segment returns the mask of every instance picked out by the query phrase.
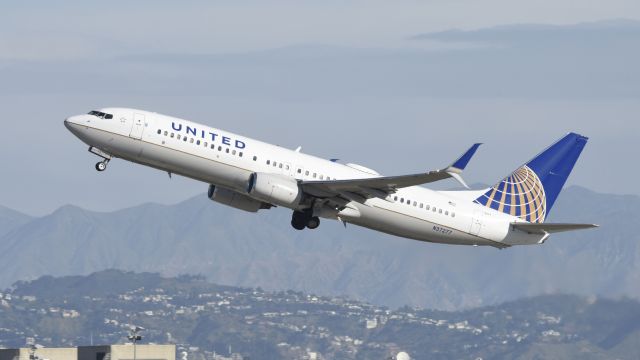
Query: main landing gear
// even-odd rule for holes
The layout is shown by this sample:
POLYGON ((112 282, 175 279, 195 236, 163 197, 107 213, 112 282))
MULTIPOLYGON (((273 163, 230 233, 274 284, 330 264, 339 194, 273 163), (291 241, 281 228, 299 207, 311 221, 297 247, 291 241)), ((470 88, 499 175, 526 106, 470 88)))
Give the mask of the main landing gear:
POLYGON ((309 209, 310 210, 298 211, 294 211, 292 217, 291 223, 292 227, 298 230, 302 230, 306 228, 313 229, 318 228, 320 224, 320 220, 318 216, 313 216, 313 212, 309 209))

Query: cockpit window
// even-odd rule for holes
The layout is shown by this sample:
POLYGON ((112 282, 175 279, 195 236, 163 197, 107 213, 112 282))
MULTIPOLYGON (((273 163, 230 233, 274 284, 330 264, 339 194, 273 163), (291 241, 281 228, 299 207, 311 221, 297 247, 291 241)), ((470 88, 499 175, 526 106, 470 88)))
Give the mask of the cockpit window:
POLYGON ((93 110, 95 111, 91 111, 87 114, 91 115, 96 116, 103 119, 112 119, 113 117, 113 115, 93 110))

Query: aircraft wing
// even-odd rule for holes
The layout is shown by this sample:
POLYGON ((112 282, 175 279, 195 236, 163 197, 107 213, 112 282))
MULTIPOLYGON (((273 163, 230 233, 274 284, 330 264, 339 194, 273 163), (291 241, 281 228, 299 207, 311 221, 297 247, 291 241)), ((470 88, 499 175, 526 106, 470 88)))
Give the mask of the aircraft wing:
POLYGON ((394 193, 397 189, 407 187, 429 183, 453 177, 464 186, 467 187, 460 175, 477 149, 482 144, 474 144, 457 160, 445 169, 407 175, 363 178, 357 179, 314 181, 302 181, 300 184, 304 192, 314 196, 327 198, 337 196, 345 198, 352 201, 362 202, 369 198, 375 197, 386 198, 390 193, 394 193))
POLYGON ((515 228, 524 232, 543 235, 553 233, 576 230, 598 227, 598 225, 592 224, 583 224, 561 223, 525 223, 518 222, 510 224, 515 228))

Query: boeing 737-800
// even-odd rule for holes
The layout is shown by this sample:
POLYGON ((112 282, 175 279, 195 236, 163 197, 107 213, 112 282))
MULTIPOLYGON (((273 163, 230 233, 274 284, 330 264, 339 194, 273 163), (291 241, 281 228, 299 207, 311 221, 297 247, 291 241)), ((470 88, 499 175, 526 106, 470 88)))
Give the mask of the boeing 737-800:
POLYGON ((299 149, 291 150, 200 124, 151 112, 124 108, 106 108, 67 118, 63 123, 71 132, 89 146, 89 150, 103 159, 95 165, 98 171, 104 171, 112 158, 119 158, 204 182, 209 184, 208 196, 211 200, 242 210, 252 212, 277 206, 293 210, 291 225, 297 230, 318 228, 321 218, 334 219, 394 235, 428 242, 503 248, 515 245, 543 244, 551 233, 597 226, 589 224, 545 223, 546 218, 587 141, 586 137, 573 133, 568 134, 491 188, 478 191, 436 191, 419 186, 451 177, 465 185, 460 175, 480 145, 475 144, 449 166, 440 170, 400 176, 382 176, 375 171, 360 165, 323 159, 302 153, 299 149))

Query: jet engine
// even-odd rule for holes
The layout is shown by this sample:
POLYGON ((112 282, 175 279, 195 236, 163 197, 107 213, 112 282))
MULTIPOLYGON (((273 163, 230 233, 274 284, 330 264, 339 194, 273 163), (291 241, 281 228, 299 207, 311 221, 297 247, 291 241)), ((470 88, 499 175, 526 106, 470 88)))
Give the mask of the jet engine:
POLYGON ((268 209, 272 207, 269 203, 265 203, 254 199, 246 195, 224 188, 213 185, 209 185, 208 195, 209 199, 222 204, 242 210, 250 212, 256 212, 261 209, 268 209))
POLYGON ((251 197, 268 203, 290 208, 294 208, 301 203, 302 193, 296 179, 277 174, 261 173, 253 173, 250 177, 247 192, 251 197))

